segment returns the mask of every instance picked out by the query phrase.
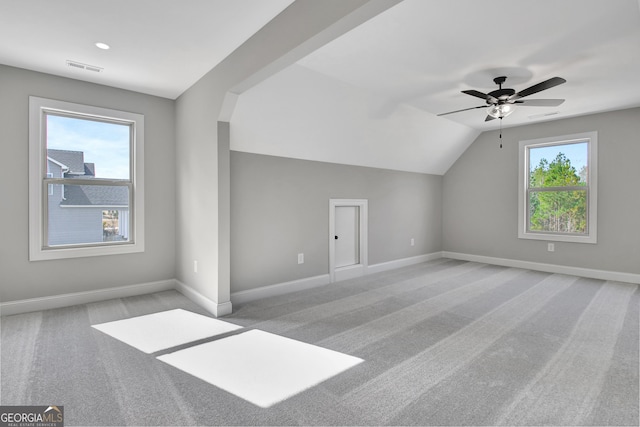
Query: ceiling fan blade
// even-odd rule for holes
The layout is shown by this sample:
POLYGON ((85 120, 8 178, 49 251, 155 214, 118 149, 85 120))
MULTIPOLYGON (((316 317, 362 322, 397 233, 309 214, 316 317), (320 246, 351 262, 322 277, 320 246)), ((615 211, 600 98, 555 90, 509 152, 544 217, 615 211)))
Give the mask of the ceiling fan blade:
POLYGON ((483 106, 479 106, 462 109, 448 112, 439 114, 436 116, 442 116, 460 112, 466 111, 474 109, 483 108, 487 108, 487 105, 481 105, 483 106))
POLYGON ((480 98, 484 100, 487 100, 489 97, 489 95, 478 91, 476 90, 465 90, 461 92, 463 93, 480 98))
POLYGON ((525 106, 559 106, 566 100, 562 99, 531 99, 529 100, 518 100, 514 102, 517 104, 521 104, 525 106))
POLYGON ((487 115, 486 119, 485 117, 485 122, 493 120, 497 119, 496 118, 490 115, 487 115))
POLYGON ((461 92, 475 97, 477 97, 483 99, 487 102, 488 105, 492 104, 496 104, 500 101, 498 99, 488 94, 486 94, 476 90, 465 90, 461 92))
POLYGON ((537 84, 532 86, 517 93, 511 96, 510 99, 516 99, 525 97, 544 90, 549 89, 558 85, 565 83, 566 81, 565 79, 558 77, 554 77, 550 79, 537 84))

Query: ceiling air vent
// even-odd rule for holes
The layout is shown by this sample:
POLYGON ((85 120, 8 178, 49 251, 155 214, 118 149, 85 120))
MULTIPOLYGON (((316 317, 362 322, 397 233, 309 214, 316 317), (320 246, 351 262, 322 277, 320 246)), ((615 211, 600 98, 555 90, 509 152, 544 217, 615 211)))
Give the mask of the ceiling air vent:
POLYGON ((550 112, 539 114, 527 116, 531 120, 533 120, 559 114, 559 111, 552 111, 554 112, 550 112))
POLYGON ((103 68, 96 66, 85 64, 75 61, 67 60, 66 62, 69 67, 80 69, 88 71, 96 72, 98 73, 103 71, 103 68))

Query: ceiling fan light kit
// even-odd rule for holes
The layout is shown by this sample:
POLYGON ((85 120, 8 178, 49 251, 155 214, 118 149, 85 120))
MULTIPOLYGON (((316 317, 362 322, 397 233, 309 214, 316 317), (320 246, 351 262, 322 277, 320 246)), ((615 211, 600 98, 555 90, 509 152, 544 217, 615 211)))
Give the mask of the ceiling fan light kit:
POLYGON ((501 119, 513 113, 515 109, 512 104, 502 104, 490 106, 487 110, 488 115, 494 118, 501 119))

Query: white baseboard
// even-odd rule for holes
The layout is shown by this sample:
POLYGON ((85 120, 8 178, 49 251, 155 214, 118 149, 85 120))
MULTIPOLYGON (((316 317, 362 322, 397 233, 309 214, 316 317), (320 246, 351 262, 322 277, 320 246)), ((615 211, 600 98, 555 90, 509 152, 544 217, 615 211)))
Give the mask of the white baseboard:
POLYGON ((433 253, 427 254, 406 258, 385 262, 372 265, 368 266, 367 274, 371 274, 404 267, 429 261, 439 259, 443 257, 442 252, 435 252, 433 253))
POLYGON ((329 284, 330 282, 330 278, 329 274, 325 274, 307 278, 281 283, 262 287, 243 291, 235 292, 231 294, 231 300, 233 304, 237 304, 246 303, 252 301, 285 294, 298 291, 312 288, 329 284))
MULTIPOLYGON (((231 300, 233 304, 245 303, 257 300, 312 288, 329 284, 331 279, 329 274, 325 274, 307 278, 271 285, 249 290, 231 293, 231 300)), ((371 265, 364 269, 364 275, 376 273, 442 258, 442 252, 427 254, 371 265)), ((352 277, 348 276, 336 276, 336 280, 345 280, 352 277)), ((356 277, 361 275, 357 268, 352 270, 356 277)), ((344 273, 351 270, 345 269, 344 273)))
MULTIPOLYGON (((91 291, 73 293, 37 298, 0 303, 0 315, 4 316, 58 308, 146 294, 175 289, 217 317, 232 313, 232 305, 326 285, 330 283, 330 274, 316 276, 233 293, 230 302, 217 303, 177 280, 173 279, 91 291)), ((447 258, 555 273, 591 278, 640 284, 640 274, 628 273, 542 263, 445 251, 443 251, 371 265, 366 270, 367 275, 442 258, 447 258)))
POLYGON ((181 293, 190 300, 212 314, 216 317, 219 317, 231 314, 232 310, 232 303, 230 302, 219 303, 214 301, 203 295, 189 286, 175 279, 175 289, 181 293))
POLYGON ((539 271, 577 276, 603 280, 607 280, 640 284, 640 274, 628 273, 584 268, 535 262, 484 256, 444 251, 442 251, 442 257, 475 262, 534 270, 539 271))
POLYGON ((0 303, 0 315, 4 316, 65 307, 102 301, 110 299, 134 296, 175 289, 175 279, 166 280, 125 286, 91 291, 63 294, 59 295, 0 303))

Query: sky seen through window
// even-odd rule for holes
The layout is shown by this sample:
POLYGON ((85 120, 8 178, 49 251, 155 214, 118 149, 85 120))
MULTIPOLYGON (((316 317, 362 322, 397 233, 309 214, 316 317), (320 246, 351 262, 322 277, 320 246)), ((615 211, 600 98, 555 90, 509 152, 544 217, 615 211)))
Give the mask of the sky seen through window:
POLYGON ((130 151, 130 126, 114 123, 60 116, 47 114, 47 149, 53 149, 84 152, 84 163, 95 163, 96 178, 117 179, 129 179, 130 175, 129 167, 130 151))

